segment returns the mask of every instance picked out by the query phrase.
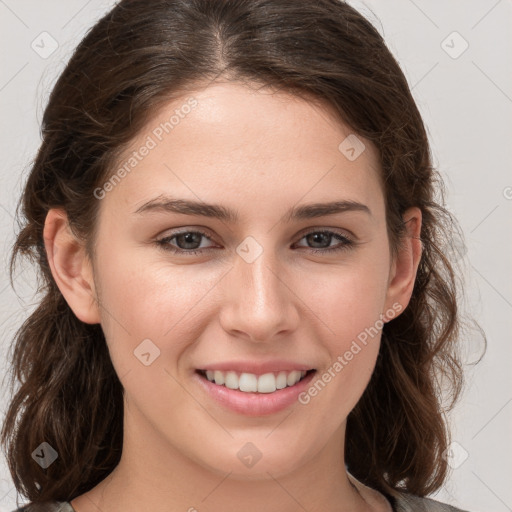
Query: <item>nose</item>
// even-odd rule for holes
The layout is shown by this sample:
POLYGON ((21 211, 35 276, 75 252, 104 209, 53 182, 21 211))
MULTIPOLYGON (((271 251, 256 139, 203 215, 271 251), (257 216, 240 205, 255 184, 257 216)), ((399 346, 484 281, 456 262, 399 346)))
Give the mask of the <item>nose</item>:
POLYGON ((224 280, 223 304, 220 313, 220 321, 223 328, 230 335, 253 342, 262 343, 274 343, 278 335, 282 337, 290 334, 296 329, 300 318, 298 308, 301 301, 294 292, 293 277, 290 272, 286 272, 283 268, 283 263, 278 261, 270 250, 264 250, 253 262, 235 254, 234 265, 224 280))

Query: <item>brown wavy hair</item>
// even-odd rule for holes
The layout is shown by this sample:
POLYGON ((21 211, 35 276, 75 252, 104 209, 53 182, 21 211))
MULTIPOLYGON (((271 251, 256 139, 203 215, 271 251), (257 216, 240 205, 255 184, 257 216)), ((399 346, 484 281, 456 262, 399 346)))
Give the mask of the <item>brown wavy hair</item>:
POLYGON ((462 323, 458 306, 459 279, 448 251, 458 224, 444 205, 443 181, 433 165, 426 129, 402 71, 377 30, 355 9, 339 0, 151 0, 122 0, 87 33, 54 86, 42 122, 42 140, 18 207, 20 227, 11 258, 11 283, 18 256, 27 256, 39 266, 41 302, 16 333, 12 346, 12 394, 0 437, 16 489, 33 502, 69 501, 91 489, 108 475, 119 462, 122 449, 123 389, 112 365, 101 325, 84 324, 76 317, 61 294, 51 274, 43 240, 45 217, 51 207, 66 210, 72 231, 84 242, 91 258, 98 207, 93 191, 112 175, 118 156, 162 104, 216 78, 263 85, 327 104, 340 120, 376 146, 380 159, 390 246, 395 254, 405 232, 402 213, 414 205, 422 211, 421 239, 423 251, 410 304, 401 315, 384 325, 377 365, 367 389, 347 420, 346 466, 361 482, 390 496, 402 491, 424 497, 441 487, 449 471, 444 453, 450 440, 445 413, 454 406, 464 383, 458 344, 462 323), (45 440, 58 452, 58 461, 44 470, 30 454, 45 440), (443 396, 449 396, 451 402, 443 407, 443 396))

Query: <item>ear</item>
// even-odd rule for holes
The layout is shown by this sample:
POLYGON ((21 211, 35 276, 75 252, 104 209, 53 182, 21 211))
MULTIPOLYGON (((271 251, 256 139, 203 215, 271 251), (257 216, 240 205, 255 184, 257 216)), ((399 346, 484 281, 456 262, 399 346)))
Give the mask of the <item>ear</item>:
POLYGON ((421 210, 415 206, 407 210, 403 215, 406 231, 396 256, 391 266, 385 305, 386 311, 391 310, 395 311, 399 313, 406 309, 411 297, 415 283, 417 271, 422 253, 422 244, 420 238, 422 219, 421 210), (398 304, 402 307, 400 309, 396 308, 398 304))
POLYGON ((92 265, 86 253, 84 244, 75 237, 70 228, 67 215, 63 209, 50 209, 46 217, 43 235, 48 260, 52 274, 59 289, 70 307, 80 321, 90 324, 100 323, 99 309, 94 284, 92 265))

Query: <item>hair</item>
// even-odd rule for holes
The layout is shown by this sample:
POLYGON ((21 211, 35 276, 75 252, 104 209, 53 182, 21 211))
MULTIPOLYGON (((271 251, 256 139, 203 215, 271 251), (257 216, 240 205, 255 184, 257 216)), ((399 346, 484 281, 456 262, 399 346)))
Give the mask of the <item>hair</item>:
POLYGON ((13 344, 11 386, 18 386, 9 404, 0 437, 16 489, 33 502, 68 501, 94 487, 109 474, 120 461, 123 439, 123 388, 113 367, 101 326, 83 323, 74 315, 52 277, 43 240, 44 220, 51 207, 65 210, 70 226, 92 257, 99 202, 93 191, 112 175, 118 156, 164 103, 222 77, 230 81, 267 86, 328 105, 346 126, 372 143, 378 151, 390 247, 395 255, 406 234, 402 215, 408 207, 418 206, 422 213, 421 241, 423 250, 410 303, 401 314, 384 325, 376 368, 362 397, 347 418, 345 463, 349 472, 366 485, 391 496, 402 492, 425 496, 440 488, 449 474, 445 452, 451 441, 446 412, 452 409, 462 389, 464 380, 458 345, 462 324, 457 295, 460 282, 446 248, 453 238, 458 223, 444 206, 443 182, 433 163, 426 130, 404 75, 378 31, 362 14, 340 0, 301 2, 294 0, 151 0, 122 0, 92 27, 76 49, 53 88, 42 121, 42 141, 30 171, 17 211, 20 225, 11 258, 11 281, 18 256, 25 256, 39 267, 38 291, 42 299, 17 332, 13 344), (58 460, 44 469, 33 459, 32 452, 44 441, 58 452, 58 460), (444 394, 452 399, 443 407, 444 394))

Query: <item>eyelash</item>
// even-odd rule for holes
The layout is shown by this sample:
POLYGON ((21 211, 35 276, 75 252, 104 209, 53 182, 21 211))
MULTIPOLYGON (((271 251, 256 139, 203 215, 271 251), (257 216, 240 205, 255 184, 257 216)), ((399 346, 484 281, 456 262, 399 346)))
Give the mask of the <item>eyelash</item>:
MULTIPOLYGON (((200 230, 192 230, 190 231, 184 231, 172 234, 172 235, 156 241, 155 243, 163 250, 176 254, 191 256, 203 253, 206 249, 194 249, 188 250, 176 248, 168 243, 179 235, 194 233, 192 234, 199 234, 210 240, 208 234, 200 230)), ((355 245, 355 242, 349 238, 336 232, 324 230, 306 232, 300 240, 311 234, 320 234, 331 235, 336 239, 344 243, 343 244, 330 248, 321 249, 309 248, 308 251, 315 253, 330 253, 339 252, 350 249, 351 247, 355 245)))

